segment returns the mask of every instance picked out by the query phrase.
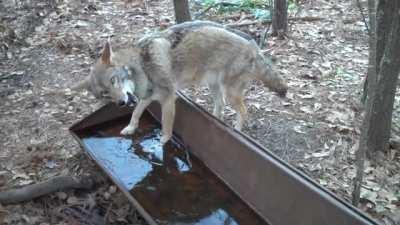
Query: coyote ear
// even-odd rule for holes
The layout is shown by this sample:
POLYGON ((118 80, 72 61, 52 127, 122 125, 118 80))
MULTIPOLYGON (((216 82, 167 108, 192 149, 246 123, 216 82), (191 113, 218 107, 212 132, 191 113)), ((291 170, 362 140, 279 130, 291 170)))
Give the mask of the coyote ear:
POLYGON ((83 89, 85 89, 89 90, 89 86, 90 78, 89 76, 87 77, 83 80, 71 88, 71 90, 75 91, 79 91, 83 89))
POLYGON ((101 60, 103 64, 107 64, 107 65, 111 64, 110 58, 111 56, 111 49, 109 41, 108 43, 107 41, 103 49, 101 56, 101 60))

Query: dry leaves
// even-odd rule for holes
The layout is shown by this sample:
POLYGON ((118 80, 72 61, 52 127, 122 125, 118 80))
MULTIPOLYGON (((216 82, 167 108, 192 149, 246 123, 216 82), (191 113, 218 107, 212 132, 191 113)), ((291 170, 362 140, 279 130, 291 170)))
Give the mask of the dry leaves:
MULTIPOLYGON (((96 100, 87 93, 79 94, 71 92, 68 87, 88 74, 90 66, 99 53, 104 42, 109 36, 116 45, 126 44, 157 27, 164 29, 174 21, 170 4, 165 1, 148 1, 147 11, 143 1, 69 1, 59 1, 49 9, 46 1, 38 1, 29 8, 3 3, 8 10, 0 12, 5 19, 0 24, 0 58, 0 97, 2 104, 0 111, 0 141, 3 145, 0 154, 0 188, 29 184, 53 175, 65 173, 81 173, 86 170, 80 162, 84 159, 70 160, 80 151, 66 129, 74 122, 96 109, 96 100), (66 90, 57 96, 51 90, 66 90)), ((367 36, 357 9, 348 1, 328 2, 324 1, 306 2, 300 6, 296 16, 323 17, 321 21, 291 21, 288 40, 281 41, 267 36, 266 48, 277 60, 278 71, 287 79, 290 89, 286 99, 280 100, 258 82, 252 82, 246 93, 246 102, 249 112, 249 119, 244 130, 273 152, 304 171, 321 184, 346 200, 350 199, 353 179, 355 175, 354 158, 359 132, 360 113, 353 107, 359 98, 368 60, 367 36)), ((46 198, 42 202, 8 207, 0 207, 0 224, 69 224, 68 217, 72 215, 82 219, 89 214, 98 215, 95 209, 110 210, 108 221, 112 224, 140 221, 124 199, 123 195, 108 183, 106 183, 94 193, 83 195, 62 192, 46 198), (46 218, 46 208, 59 208, 57 216, 58 220, 49 222, 46 218), (79 205, 69 207, 62 209, 65 205, 79 205)), ((384 159, 382 165, 366 165, 366 176, 362 191, 363 209, 377 218, 398 212, 400 205, 400 152, 392 150, 384 159)), ((190 89, 184 92, 211 112, 212 101, 207 89, 190 89)), ((230 15, 213 15, 212 19, 228 23, 251 21, 255 18, 244 13, 234 13, 230 15)), ((255 24, 239 28, 259 39, 265 29, 265 25, 255 24)), ((400 131, 400 100, 396 97, 393 126, 394 133, 398 135, 400 131)), ((223 120, 231 124, 236 113, 230 108, 226 107, 223 120)), ((99 221, 94 216, 92 221, 99 221)))

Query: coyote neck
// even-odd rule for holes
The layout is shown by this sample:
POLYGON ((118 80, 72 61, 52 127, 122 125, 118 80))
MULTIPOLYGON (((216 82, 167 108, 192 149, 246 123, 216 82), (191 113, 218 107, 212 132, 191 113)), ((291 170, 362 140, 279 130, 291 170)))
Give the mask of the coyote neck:
POLYGON ((136 88, 135 89, 135 95, 140 99, 145 99, 149 97, 152 93, 152 87, 150 82, 148 78, 145 74, 144 71, 138 71, 132 77, 135 83, 136 88))

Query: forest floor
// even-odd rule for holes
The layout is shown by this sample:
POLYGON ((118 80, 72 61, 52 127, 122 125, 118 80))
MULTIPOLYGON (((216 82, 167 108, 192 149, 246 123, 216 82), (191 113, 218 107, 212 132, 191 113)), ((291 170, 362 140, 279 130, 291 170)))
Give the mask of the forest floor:
MULTIPOLYGON (((51 94, 54 89, 66 89, 89 74, 90 67, 97 57, 108 36, 113 35, 112 43, 124 45, 159 27, 170 26, 174 20, 172 2, 163 0, 149 0, 147 12, 141 3, 120 0, 106 1, 94 0, 88 1, 68 0, 9 1, 0 1, 0 190, 42 181, 57 175, 81 175, 89 173, 98 174, 100 179, 96 189, 88 192, 76 191, 59 192, 21 204, 11 205, 0 205, 0 224, 99 224, 146 224, 124 197, 100 171, 83 153, 78 144, 67 131, 69 127, 98 108, 97 100, 88 93, 72 93, 67 90, 61 95, 51 94)), ((290 17, 315 19, 289 19, 289 35, 282 41, 268 35, 264 47, 277 61, 277 67, 290 86, 287 99, 281 100, 257 82, 252 82, 246 93, 246 102, 250 116, 243 131, 281 158, 307 174, 316 181, 350 203, 356 169, 354 161, 357 148, 363 110, 359 102, 368 61, 367 32, 359 10, 354 1, 339 0, 335 1, 316 0, 300 2, 295 11, 290 11, 290 17)), ((391 149, 388 153, 379 155, 376 162, 367 161, 360 208, 376 219, 386 224, 393 224, 390 220, 400 214, 400 149, 391 149)), ((234 12, 227 14, 217 14, 212 8, 203 18, 228 24, 243 24, 236 27, 250 34, 258 41, 268 25, 260 23, 243 26, 256 19, 247 13, 234 12)), ((200 105, 211 111, 212 100, 206 88, 192 88, 183 91, 200 105)), ((400 137, 400 98, 396 98, 392 137, 400 137)), ((234 113, 228 106, 224 113, 225 121, 231 125, 234 113)), ((362 5, 366 10, 366 1, 362 1, 362 5)))

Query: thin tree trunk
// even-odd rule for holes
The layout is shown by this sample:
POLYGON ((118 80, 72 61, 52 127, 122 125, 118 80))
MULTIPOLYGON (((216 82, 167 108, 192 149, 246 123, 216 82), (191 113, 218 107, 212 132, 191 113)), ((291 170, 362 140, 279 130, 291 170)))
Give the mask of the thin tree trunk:
MULTIPOLYGON (((362 100, 364 104, 373 102, 369 99, 366 99, 372 97, 376 88, 376 76, 377 78, 376 69, 376 13, 376 8, 375 0, 368 0, 369 24, 369 62, 367 74, 364 84, 364 91, 363 95, 362 100)), ((361 129, 362 131, 360 136, 359 147, 356 153, 356 167, 357 171, 354 183, 353 198, 352 202, 354 206, 358 206, 360 199, 361 187, 363 179, 364 167, 365 158, 367 149, 367 139, 370 132, 370 124, 366 118, 369 118, 371 113, 371 109, 370 105, 367 105, 365 115, 361 129)))
POLYGON ((272 21, 272 36, 277 36, 282 39, 285 35, 287 31, 287 4, 286 0, 274 0, 273 18, 272 21))
POLYGON ((190 13, 188 0, 173 0, 175 15, 176 23, 180 23, 191 20, 191 16, 190 13))
POLYGON ((387 0, 379 0, 377 11, 377 16, 376 33, 377 37, 376 46, 376 87, 372 98, 366 98, 372 101, 369 105, 372 109, 369 121, 372 124, 368 134, 367 143, 368 148, 367 153, 368 157, 373 157, 377 151, 385 151, 388 147, 390 137, 392 113, 396 88, 400 67, 400 55, 399 46, 400 42, 399 23, 399 12, 400 5, 399 1, 387 0))
MULTIPOLYGON (((400 67, 400 36, 400 1, 379 0, 377 11, 376 36, 377 34, 376 42, 369 48, 376 48, 376 61, 370 54, 370 65, 369 72, 372 71, 372 75, 376 75, 368 78, 367 107, 361 131, 359 147, 356 157, 357 171, 354 188, 353 197, 353 204, 358 205, 359 201, 364 165, 364 159, 366 154, 373 159, 377 151, 382 151, 386 149, 389 143, 392 115, 394 100, 400 67)), ((373 49, 371 49, 369 54, 373 53, 373 49)), ((371 35, 372 39, 375 36, 371 35)))
POLYGON ((376 45, 376 71, 379 75, 381 63, 390 33, 392 31, 392 27, 396 24, 393 24, 394 20, 394 12, 396 11, 395 6, 398 2, 397 0, 379 0, 378 3, 376 13, 376 31, 377 37, 376 35, 377 40, 376 45))
MULTIPOLYGON (((377 19, 370 21, 370 26, 375 26, 375 46, 376 45, 374 57, 375 57, 375 61, 374 65, 375 67, 376 73, 379 73, 380 64, 384 51, 388 36, 390 31, 393 14, 394 13, 393 4, 391 4, 391 1, 378 1, 378 5, 376 9, 375 1, 372 3, 368 2, 370 17, 371 19, 371 14, 377 19), (377 32, 380 36, 376 36, 377 32), (380 10, 377 12, 377 8, 380 10), (371 24, 372 21, 375 24, 371 24)), ((365 103, 367 94, 368 96, 369 81, 370 83, 369 72, 365 81, 362 99, 363 103, 365 103)), ((377 78, 379 77, 375 76, 377 80, 377 78)), ((371 60, 370 63, 371 65, 371 60)))
POLYGON ((369 79, 375 79, 371 82, 375 82, 370 85, 374 86, 376 82, 376 2, 375 0, 368 0, 368 4, 369 24, 369 63, 368 68, 367 75, 365 78, 363 89, 363 94, 361 100, 361 102, 365 105, 367 104, 368 88, 370 82, 369 79))

